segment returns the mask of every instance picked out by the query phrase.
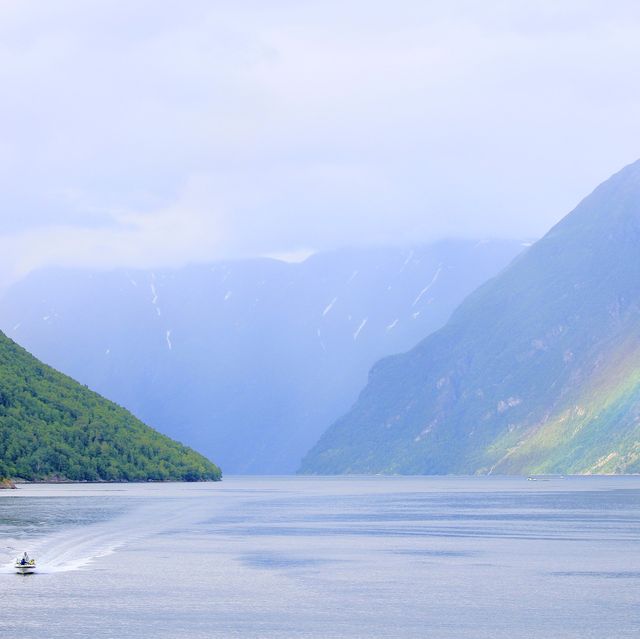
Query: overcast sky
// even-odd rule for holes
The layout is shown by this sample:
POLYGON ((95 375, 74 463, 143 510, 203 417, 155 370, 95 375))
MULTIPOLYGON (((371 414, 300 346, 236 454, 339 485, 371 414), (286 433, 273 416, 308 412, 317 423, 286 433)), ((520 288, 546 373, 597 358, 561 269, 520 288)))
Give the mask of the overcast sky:
POLYGON ((271 254, 298 256, 310 251, 367 243, 403 244, 452 237, 539 237, 598 183, 640 155, 640 3, 633 1, 531 1, 325 0, 320 1, 78 0, 0 0, 0 285, 36 267, 51 264, 106 267, 179 265, 186 262, 271 254))

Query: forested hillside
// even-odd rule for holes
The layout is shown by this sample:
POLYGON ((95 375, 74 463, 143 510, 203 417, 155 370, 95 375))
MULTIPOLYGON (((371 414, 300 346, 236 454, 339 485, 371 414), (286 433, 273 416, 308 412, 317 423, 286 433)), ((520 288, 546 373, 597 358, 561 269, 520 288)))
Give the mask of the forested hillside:
POLYGON ((29 480, 51 479, 84 481, 217 480, 221 477, 220 469, 201 455, 151 429, 127 411, 42 363, 0 332, 0 476, 29 480))

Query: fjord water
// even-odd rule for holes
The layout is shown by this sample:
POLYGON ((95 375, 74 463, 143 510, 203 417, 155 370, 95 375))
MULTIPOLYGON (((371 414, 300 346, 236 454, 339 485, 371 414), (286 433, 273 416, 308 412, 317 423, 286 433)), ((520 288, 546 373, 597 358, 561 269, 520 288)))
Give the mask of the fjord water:
POLYGON ((98 637, 234 638, 431 637, 438 639, 637 637, 640 630, 640 477, 586 477, 529 481, 524 478, 307 478, 230 477, 221 483, 183 484, 24 485, 0 495, 1 637, 39 638, 98 637), (12 574, 10 561, 25 549, 38 558, 39 573, 25 576, 12 574))

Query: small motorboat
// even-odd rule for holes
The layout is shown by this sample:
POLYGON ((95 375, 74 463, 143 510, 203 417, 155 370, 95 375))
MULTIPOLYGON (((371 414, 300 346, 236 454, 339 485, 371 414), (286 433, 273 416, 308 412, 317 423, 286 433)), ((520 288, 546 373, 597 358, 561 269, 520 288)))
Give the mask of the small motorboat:
POLYGON ((21 574, 30 574, 36 571, 36 563, 35 559, 30 559, 25 551, 23 558, 16 559, 15 566, 16 571, 21 574))

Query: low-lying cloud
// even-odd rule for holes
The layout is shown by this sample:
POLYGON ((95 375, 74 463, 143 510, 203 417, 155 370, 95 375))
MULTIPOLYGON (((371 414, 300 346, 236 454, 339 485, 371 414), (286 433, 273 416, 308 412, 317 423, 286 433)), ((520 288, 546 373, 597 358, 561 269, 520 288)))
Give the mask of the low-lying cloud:
POLYGON ((94 267, 179 265, 192 261, 274 254, 293 255, 351 244, 424 242, 446 236, 539 236, 596 183, 640 154, 640 9, 634 2, 417 2, 241 2, 81 2, 77 0, 49 3, 22 0, 0 4, 0 104, 1 282, 5 284, 40 266, 53 264, 94 267))

